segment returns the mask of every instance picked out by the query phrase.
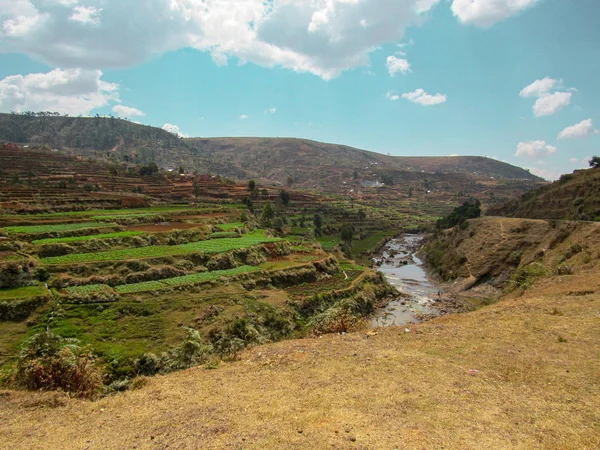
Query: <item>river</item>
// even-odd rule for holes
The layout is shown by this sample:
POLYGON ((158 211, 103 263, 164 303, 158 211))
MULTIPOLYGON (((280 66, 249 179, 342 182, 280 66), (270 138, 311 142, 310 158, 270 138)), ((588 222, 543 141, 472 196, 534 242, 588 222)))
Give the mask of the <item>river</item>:
POLYGON ((441 293, 441 288, 429 279, 423 267, 423 263, 415 254, 422 243, 424 236, 407 234, 398 238, 392 239, 386 244, 381 254, 373 260, 377 270, 384 274, 387 280, 406 296, 390 302, 386 307, 382 308, 372 320, 372 327, 403 326, 420 322, 424 316, 430 317, 440 315, 440 310, 434 306, 441 293))

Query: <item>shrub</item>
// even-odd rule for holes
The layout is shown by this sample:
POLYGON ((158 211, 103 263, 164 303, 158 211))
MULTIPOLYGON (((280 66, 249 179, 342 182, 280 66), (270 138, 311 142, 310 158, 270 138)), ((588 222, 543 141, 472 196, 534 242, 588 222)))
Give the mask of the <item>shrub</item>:
POLYGON ((96 365, 90 347, 79 347, 76 340, 66 340, 50 332, 43 332, 30 338, 23 348, 18 357, 14 378, 14 383, 18 386, 33 390, 62 390, 82 398, 94 399, 99 394, 103 385, 100 371, 96 365))

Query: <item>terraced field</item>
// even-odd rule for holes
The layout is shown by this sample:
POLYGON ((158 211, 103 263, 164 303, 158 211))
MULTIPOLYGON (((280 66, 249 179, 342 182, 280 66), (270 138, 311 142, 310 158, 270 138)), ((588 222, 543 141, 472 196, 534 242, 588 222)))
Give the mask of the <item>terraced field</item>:
POLYGON ((47 265, 77 264, 82 263, 91 263, 105 261, 117 261, 160 257, 182 255, 194 253, 205 253, 209 254, 226 252, 237 249, 243 249, 266 243, 272 243, 280 241, 281 239, 267 237, 264 231, 256 231, 237 238, 230 238, 214 239, 173 246, 152 246, 137 248, 132 248, 93 253, 71 254, 63 256, 43 258, 42 262, 47 265))
POLYGON ((87 222, 85 223, 59 224, 46 225, 14 226, 4 227, 3 230, 9 234, 27 234, 31 235, 49 233, 58 232, 77 231, 85 229, 91 229, 104 228, 112 226, 116 226, 116 224, 93 222, 87 222))
POLYGON ((46 245, 62 243, 68 243, 81 242, 98 239, 113 239, 137 236, 144 235, 144 232, 128 231, 120 232, 100 234, 81 236, 61 238, 53 238, 36 240, 32 241, 33 244, 38 245, 46 245))

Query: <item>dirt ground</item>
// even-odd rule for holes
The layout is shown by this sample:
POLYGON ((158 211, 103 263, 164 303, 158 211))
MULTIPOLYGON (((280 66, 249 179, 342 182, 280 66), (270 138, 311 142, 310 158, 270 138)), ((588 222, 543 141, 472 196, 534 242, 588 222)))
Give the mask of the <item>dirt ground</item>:
POLYGON ((215 370, 198 368, 151 379, 143 388, 91 402, 69 399, 55 393, 0 392, 0 448, 7 449, 268 449, 600 449, 600 278, 597 270, 591 267, 574 275, 541 280, 533 290, 470 313, 447 316, 415 326, 276 343, 247 350, 238 362, 224 363, 215 370))

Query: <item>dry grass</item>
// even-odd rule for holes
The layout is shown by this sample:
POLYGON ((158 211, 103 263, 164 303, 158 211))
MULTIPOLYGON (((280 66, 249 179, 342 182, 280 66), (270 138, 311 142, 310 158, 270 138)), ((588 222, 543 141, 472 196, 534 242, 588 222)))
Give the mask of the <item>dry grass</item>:
POLYGON ((546 279, 538 289, 468 314, 449 316, 418 326, 380 330, 376 336, 359 333, 308 340, 283 342, 255 348, 245 353, 240 361, 221 365, 217 370, 195 369, 152 379, 146 387, 92 403, 23 392, 0 393, 0 448, 67 448, 110 449, 137 448, 220 449, 224 448, 381 449, 403 448, 528 449, 591 449, 600 447, 600 296, 597 268, 589 267, 574 276, 546 279))

